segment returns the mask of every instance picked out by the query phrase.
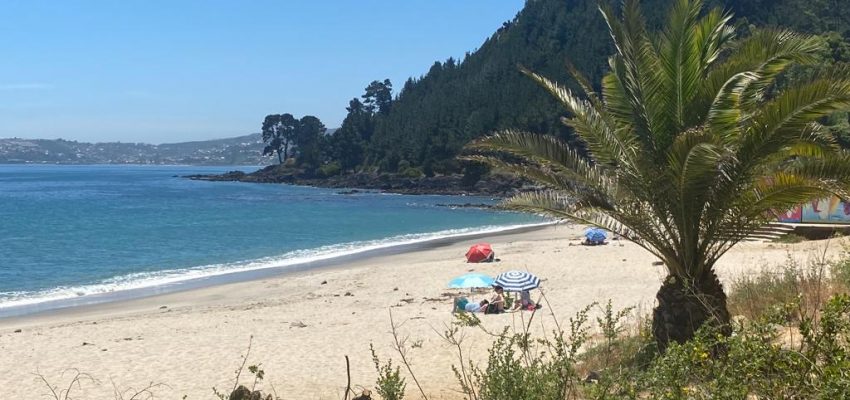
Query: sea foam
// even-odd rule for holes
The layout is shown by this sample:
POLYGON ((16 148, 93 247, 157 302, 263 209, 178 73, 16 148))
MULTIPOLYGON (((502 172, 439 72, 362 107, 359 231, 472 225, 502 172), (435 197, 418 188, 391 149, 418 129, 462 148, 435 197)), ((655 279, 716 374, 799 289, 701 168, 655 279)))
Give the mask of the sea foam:
MULTIPOLYGON (((118 276, 90 284, 78 286, 63 286, 35 292, 0 292, 0 317, 12 309, 26 309, 45 303, 56 303, 55 308, 67 307, 61 303, 66 300, 82 300, 86 298, 131 291, 157 288, 159 293, 179 290, 180 286, 193 281, 197 283, 210 278, 231 275, 235 277, 244 272, 278 269, 282 273, 306 264, 321 262, 331 262, 376 251, 399 252, 413 245, 424 245, 436 241, 455 241, 469 238, 551 225, 553 222, 443 230, 429 233, 400 235, 378 240, 349 242, 310 249, 295 250, 276 256, 238 262, 206 265, 187 268, 135 273, 118 276)), ((80 302, 86 304, 109 301, 109 299, 80 302)))

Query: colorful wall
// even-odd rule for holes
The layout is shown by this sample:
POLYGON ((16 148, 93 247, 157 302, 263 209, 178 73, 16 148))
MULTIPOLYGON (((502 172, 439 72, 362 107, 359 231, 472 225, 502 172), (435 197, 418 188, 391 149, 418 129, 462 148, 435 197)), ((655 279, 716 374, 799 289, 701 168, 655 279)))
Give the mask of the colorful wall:
POLYGON ((804 204, 777 216, 780 222, 799 223, 850 223, 850 203, 842 201, 837 197, 828 198, 811 201, 804 204))

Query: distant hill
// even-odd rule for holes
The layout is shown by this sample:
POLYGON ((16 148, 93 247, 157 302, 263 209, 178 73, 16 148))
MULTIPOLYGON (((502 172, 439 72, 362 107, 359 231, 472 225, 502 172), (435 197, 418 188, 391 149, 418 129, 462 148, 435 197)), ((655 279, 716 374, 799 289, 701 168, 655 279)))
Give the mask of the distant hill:
POLYGON ((40 163, 63 164, 151 164, 216 165, 266 165, 272 160, 261 156, 263 144, 259 133, 231 138, 155 145, 142 143, 123 143, 119 142, 97 143, 90 143, 64 140, 28 139, 13 138, 9 139, 0 139, 0 163, 40 163))

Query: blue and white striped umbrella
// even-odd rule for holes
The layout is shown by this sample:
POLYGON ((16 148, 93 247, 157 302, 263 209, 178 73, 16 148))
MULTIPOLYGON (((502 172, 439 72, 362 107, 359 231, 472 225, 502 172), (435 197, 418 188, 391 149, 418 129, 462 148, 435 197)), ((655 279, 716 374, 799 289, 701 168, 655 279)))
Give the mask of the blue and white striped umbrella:
POLYGON ((539 278, 529 272, 513 270, 499 274, 495 280, 494 285, 501 286, 505 291, 514 292, 520 292, 538 288, 540 282, 539 278))
POLYGON ((494 284, 494 279, 487 275, 479 273, 469 273, 455 278, 450 281, 448 287, 451 288, 480 288, 489 287, 494 284))

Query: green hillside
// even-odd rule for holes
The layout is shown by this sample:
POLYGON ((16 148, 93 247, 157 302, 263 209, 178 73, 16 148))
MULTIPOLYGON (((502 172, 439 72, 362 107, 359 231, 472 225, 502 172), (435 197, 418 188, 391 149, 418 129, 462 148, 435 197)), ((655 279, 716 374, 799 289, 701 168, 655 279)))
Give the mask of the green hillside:
MULTIPOLYGON (((519 72, 517 66, 522 65, 545 76, 573 85, 568 79, 567 62, 571 63, 594 83, 598 83, 606 69, 608 56, 613 50, 595 0, 528 0, 523 10, 512 20, 506 22, 474 52, 466 55, 463 60, 450 59, 435 63, 424 76, 406 81, 390 105, 375 108, 363 110, 361 106, 370 104, 368 89, 363 103, 353 100, 348 117, 339 131, 330 138, 328 161, 342 163, 343 171, 375 168, 387 172, 423 172, 428 175, 462 171, 463 167, 454 159, 464 144, 474 138, 502 128, 517 128, 560 135, 568 140, 571 134, 557 121, 562 112, 549 95, 519 72)), ((757 27, 780 26, 803 32, 821 35, 830 45, 830 54, 824 54, 824 63, 850 60, 850 3, 845 0, 707 0, 709 6, 719 5, 733 12, 741 35, 757 27)), ((656 25, 666 10, 667 0, 644 0, 643 5, 650 25, 656 25)), ((830 120, 840 138, 850 137, 846 114, 830 120)))

